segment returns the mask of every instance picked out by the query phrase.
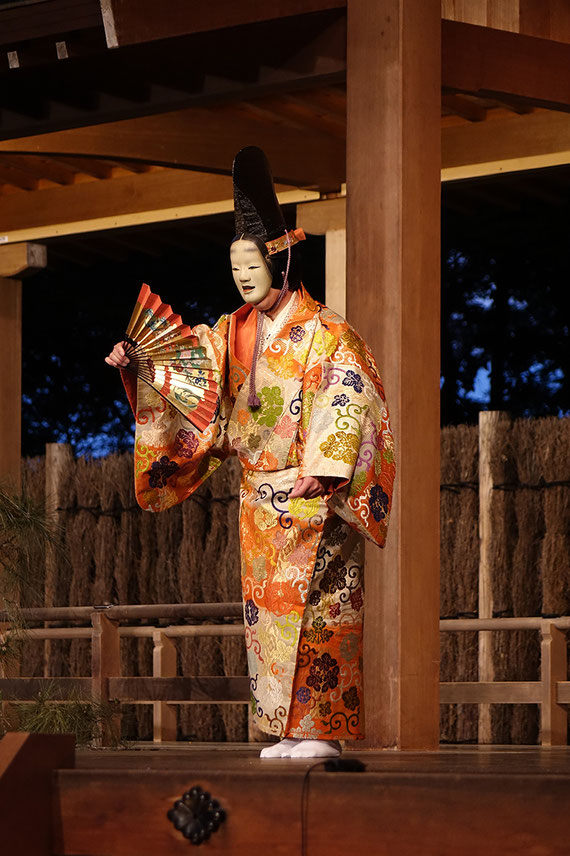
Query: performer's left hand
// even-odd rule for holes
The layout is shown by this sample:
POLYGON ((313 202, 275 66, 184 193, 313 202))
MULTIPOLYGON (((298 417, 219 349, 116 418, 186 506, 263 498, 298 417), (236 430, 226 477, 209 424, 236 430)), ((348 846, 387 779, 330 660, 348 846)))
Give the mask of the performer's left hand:
POLYGON ((299 498, 310 499, 324 495, 330 490, 331 484, 337 480, 330 477, 309 477, 298 478, 288 498, 299 498))

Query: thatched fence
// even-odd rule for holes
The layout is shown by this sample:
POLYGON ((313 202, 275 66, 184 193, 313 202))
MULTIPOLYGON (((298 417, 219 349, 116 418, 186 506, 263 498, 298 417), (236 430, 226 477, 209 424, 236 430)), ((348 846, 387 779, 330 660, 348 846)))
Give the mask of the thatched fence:
MULTIPOLYGON (((441 618, 570 615, 570 419, 547 418, 510 420, 504 415, 482 413, 479 426, 447 427, 441 434, 441 618), (487 489, 480 490, 480 478, 485 475, 487 489), (487 524, 480 540, 479 524, 487 524), (480 461, 480 446, 485 454, 485 461, 480 461)), ((441 681, 511 680, 532 681, 539 680, 540 635, 526 631, 501 631, 488 634, 466 633, 441 633, 441 681)), ((534 744, 538 737, 538 706, 492 704, 489 718, 474 705, 441 705, 441 740, 451 742, 477 742, 479 724, 485 742, 534 744)))
MULTIPOLYGON (((551 417, 512 421, 482 413, 482 434, 476 425, 443 428, 441 438, 441 617, 570 615, 570 420, 551 417), (487 475, 489 489, 480 490, 480 439, 483 445, 482 469, 487 475)), ((235 460, 226 463, 187 503, 156 516, 140 511, 133 500, 132 455, 113 456, 101 461, 74 460, 67 449, 49 446, 47 457, 27 460, 23 465, 25 489, 47 507, 61 528, 64 559, 51 553, 45 563, 45 606, 239 601, 239 550, 237 524, 239 468, 235 460)), ((507 631, 489 634, 443 632, 441 638, 441 681, 504 680, 538 680, 540 645, 537 633, 507 631)), ((441 706, 441 740, 448 742, 476 742, 478 733, 497 743, 536 743, 539 732, 536 705, 492 705, 490 710, 458 704, 441 706)), ((189 675, 241 675, 247 670, 242 638, 177 638, 178 673, 189 675)), ((179 707, 179 735, 196 740, 247 740, 247 713, 244 705, 192 704, 179 707)), ((89 642, 83 640, 29 641, 20 674, 32 676, 86 676, 90 674, 89 642)), ((150 639, 126 638, 121 646, 123 675, 151 675, 152 647, 150 639)), ((153 732, 150 706, 137 705, 125 722, 127 736, 146 738, 153 732)))
MULTIPOLYGON (((114 455, 102 460, 73 459, 68 450, 49 446, 47 456, 24 461, 24 488, 39 501, 46 501, 61 529, 65 561, 58 555, 48 557, 45 591, 45 606, 156 603, 232 602, 241 600, 237 521, 239 478, 239 466, 235 460, 225 466, 185 503, 157 516, 142 511, 136 504, 133 491, 133 455, 114 455), (46 498, 45 480, 52 488, 46 498), (56 478, 49 468, 58 470, 56 478)), ((176 642, 179 674, 216 676, 247 674, 243 638, 181 638, 176 642)), ((179 707, 179 735, 194 740, 247 740, 247 711, 244 705, 192 704, 179 707)), ((23 676, 89 676, 91 672, 90 642, 80 640, 30 641, 20 670, 23 676)), ((152 675, 152 638, 128 638, 121 643, 121 672, 125 675, 152 675)), ((123 721, 127 737, 152 738, 152 706, 138 705, 126 710, 123 721)))

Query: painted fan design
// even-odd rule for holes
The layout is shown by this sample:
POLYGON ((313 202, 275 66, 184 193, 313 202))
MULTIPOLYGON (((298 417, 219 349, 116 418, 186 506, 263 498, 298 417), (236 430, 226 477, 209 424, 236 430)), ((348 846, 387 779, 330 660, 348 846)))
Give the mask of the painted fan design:
POLYGON ((152 293, 148 285, 143 284, 126 332, 125 351, 129 361, 128 369, 149 385, 165 400, 201 431, 205 430, 215 417, 219 404, 220 372, 213 369, 205 349, 191 330, 158 295, 152 293))

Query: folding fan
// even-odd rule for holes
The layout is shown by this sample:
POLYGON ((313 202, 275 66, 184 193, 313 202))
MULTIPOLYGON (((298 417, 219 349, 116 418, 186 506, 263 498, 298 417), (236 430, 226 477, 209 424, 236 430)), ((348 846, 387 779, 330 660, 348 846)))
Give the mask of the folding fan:
POLYGON ((164 399, 201 431, 205 430, 214 418, 219 404, 220 372, 213 369, 205 349, 191 330, 158 295, 152 293, 148 285, 143 284, 126 332, 125 352, 129 360, 128 369, 149 385, 164 399))

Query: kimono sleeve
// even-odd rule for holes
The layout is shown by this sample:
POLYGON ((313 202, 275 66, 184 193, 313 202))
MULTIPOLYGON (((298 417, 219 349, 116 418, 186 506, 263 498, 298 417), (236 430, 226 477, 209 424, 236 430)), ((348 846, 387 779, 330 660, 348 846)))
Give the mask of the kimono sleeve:
POLYGON ((192 331, 198 337, 214 367, 219 370, 221 375, 220 407, 214 420, 205 431, 201 432, 143 381, 122 372, 125 389, 135 415, 135 439, 134 460, 135 492, 137 501, 144 510, 163 511, 184 500, 199 487, 227 456, 225 448, 225 432, 227 404, 225 389, 227 338, 227 318, 223 317, 213 329, 200 324, 192 331))
POLYGON ((322 334, 325 346, 320 383, 312 401, 311 415, 306 436, 300 476, 320 476, 335 477, 343 480, 328 502, 334 511, 362 534, 383 548, 385 543, 395 474, 394 447, 387 406, 379 373, 371 353, 355 331, 345 323, 337 329, 336 348, 326 347, 327 333, 322 334))

